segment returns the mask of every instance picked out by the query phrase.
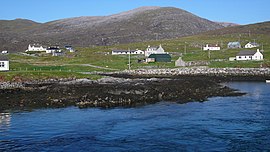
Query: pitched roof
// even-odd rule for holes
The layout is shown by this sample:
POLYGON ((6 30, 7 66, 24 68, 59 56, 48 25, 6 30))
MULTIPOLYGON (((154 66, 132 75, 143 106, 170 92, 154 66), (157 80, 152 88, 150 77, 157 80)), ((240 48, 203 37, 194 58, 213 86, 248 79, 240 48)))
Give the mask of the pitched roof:
POLYGON ((254 55, 257 51, 253 50, 244 50, 240 51, 237 55, 238 56, 250 56, 254 55))
POLYGON ((228 45, 239 45, 241 43, 239 42, 229 42, 228 45))
POLYGON ((172 57, 168 54, 151 54, 151 56, 150 54, 148 58, 157 58, 155 57, 162 58, 170 58, 172 57))
POLYGON ((250 42, 247 44, 255 45, 253 46, 258 46, 259 44, 255 42, 250 42))
POLYGON ((9 61, 8 57, 5 55, 0 55, 0 61, 9 61))

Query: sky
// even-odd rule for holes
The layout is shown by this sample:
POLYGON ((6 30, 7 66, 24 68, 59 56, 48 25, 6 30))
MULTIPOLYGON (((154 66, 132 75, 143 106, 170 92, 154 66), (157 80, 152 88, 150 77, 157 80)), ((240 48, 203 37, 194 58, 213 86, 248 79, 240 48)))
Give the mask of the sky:
POLYGON ((173 7, 180 8, 190 12, 196 15, 213 21, 230 22, 240 24, 242 25, 256 23, 266 21, 270 21, 270 0, 0 0, 0 20, 12 20, 18 18, 29 19, 38 22, 43 23, 59 19, 83 16, 103 16, 110 15, 137 8, 143 6, 150 6, 173 7))

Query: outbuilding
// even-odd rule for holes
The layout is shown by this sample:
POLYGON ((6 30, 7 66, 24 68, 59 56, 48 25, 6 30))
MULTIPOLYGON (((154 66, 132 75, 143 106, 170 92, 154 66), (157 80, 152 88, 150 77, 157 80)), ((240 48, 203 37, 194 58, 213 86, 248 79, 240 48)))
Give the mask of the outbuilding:
POLYGON ((156 62, 171 62, 172 57, 168 54, 151 54, 151 56, 150 54, 148 58, 156 60, 154 61, 156 62))

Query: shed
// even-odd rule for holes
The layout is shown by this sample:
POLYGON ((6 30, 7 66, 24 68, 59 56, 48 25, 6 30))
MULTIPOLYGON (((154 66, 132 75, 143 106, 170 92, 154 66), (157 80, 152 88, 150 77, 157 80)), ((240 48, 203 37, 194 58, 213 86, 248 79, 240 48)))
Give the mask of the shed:
POLYGON ((168 54, 152 54, 147 58, 154 58, 155 60, 155 62, 171 62, 171 58, 173 58, 168 54))

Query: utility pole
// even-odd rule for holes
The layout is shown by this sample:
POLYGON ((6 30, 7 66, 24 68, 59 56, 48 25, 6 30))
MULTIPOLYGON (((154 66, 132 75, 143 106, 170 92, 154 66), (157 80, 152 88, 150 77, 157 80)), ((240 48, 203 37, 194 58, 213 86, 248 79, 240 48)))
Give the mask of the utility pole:
POLYGON ((128 49, 129 51, 129 60, 128 64, 129 66, 128 67, 130 71, 131 69, 131 64, 130 66, 131 62, 131 58, 130 60, 131 54, 130 48, 128 49))
POLYGON ((208 53, 208 57, 210 60, 211 56, 211 52, 209 48, 208 53))
POLYGON ((188 53, 187 52, 187 48, 186 43, 185 41, 185 47, 184 52, 185 50, 184 54, 188 53))

